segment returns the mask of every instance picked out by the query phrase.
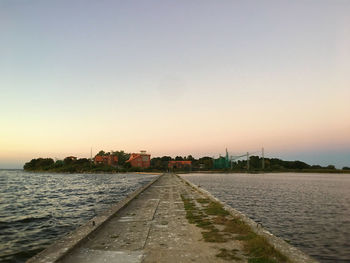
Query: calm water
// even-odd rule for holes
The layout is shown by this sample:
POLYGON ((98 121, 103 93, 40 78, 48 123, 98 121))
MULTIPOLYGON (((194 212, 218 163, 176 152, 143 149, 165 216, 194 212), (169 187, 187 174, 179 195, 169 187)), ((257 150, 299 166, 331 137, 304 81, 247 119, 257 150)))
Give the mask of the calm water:
POLYGON ((23 262, 49 245, 54 241, 101 212, 133 191, 153 179, 156 175, 118 174, 44 174, 26 173, 22 171, 0 171, 0 262, 23 262))
POLYGON ((238 210, 244 213, 257 222, 261 222, 264 227, 274 234, 288 241, 308 254, 322 262, 350 262, 350 175, 326 174, 309 174, 287 173, 285 174, 197 174, 184 175, 185 178, 209 191, 218 198, 238 210))

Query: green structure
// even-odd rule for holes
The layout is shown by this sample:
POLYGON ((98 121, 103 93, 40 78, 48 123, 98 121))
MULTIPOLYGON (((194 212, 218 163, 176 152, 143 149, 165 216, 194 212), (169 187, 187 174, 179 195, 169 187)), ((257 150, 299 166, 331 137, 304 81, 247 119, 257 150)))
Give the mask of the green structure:
POLYGON ((215 159, 214 160, 214 169, 226 169, 230 167, 230 164, 229 157, 227 149, 226 150, 226 156, 224 157, 220 156, 219 158, 215 159))

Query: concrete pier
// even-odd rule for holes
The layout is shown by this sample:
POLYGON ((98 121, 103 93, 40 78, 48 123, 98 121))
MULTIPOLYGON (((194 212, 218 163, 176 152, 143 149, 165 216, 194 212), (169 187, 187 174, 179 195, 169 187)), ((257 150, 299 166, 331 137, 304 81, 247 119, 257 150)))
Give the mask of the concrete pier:
MULTIPOLYGON (((165 174, 131 197, 130 200, 111 214, 100 220, 91 220, 84 226, 61 241, 56 243, 33 258, 28 262, 63 262, 67 263, 92 262, 199 262, 247 262, 251 256, 247 253, 244 241, 234 238, 238 234, 230 233, 221 221, 229 222, 240 215, 233 210, 226 213, 215 215, 208 209, 208 202, 217 201, 209 194, 197 188, 174 174, 165 174), (197 215, 195 223, 191 220, 189 207, 195 207, 197 215), (203 215, 205 221, 198 221, 198 214, 203 215), (202 232, 214 234, 209 238, 202 232), (209 229, 201 222, 211 224, 209 229), (78 234, 83 229, 84 235, 78 234), (203 211, 209 211, 207 216, 203 211), (78 240, 74 240, 76 236, 79 236, 78 240)), ((278 262, 316 262, 303 253, 267 232, 248 220, 255 232, 259 232, 279 251, 286 256, 278 262)))

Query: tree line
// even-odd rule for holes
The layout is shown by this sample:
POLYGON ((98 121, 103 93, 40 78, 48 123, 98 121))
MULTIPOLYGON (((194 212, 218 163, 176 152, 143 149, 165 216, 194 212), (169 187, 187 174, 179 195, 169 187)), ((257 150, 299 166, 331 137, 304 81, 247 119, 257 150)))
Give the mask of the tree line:
MULTIPOLYGON (((168 165, 169 161, 192 161, 191 167, 185 167, 181 169, 174 169, 177 171, 192 171, 243 172, 248 171, 248 165, 247 160, 240 160, 229 162, 228 166, 221 168, 214 167, 214 158, 207 156, 201 157, 197 159, 190 155, 182 157, 183 156, 170 157, 172 156, 155 157, 151 159, 149 168, 142 169, 137 167, 131 167, 130 163, 126 162, 129 158, 130 154, 123 151, 113 151, 107 152, 103 151, 99 151, 97 155, 113 155, 118 156, 118 166, 111 166, 104 164, 96 164, 91 160, 87 158, 72 159, 68 157, 62 160, 54 160, 51 158, 40 158, 34 159, 24 164, 24 170, 29 171, 65 172, 69 173, 120 172, 136 172, 140 171, 151 172, 161 172, 168 171, 168 165)), ((340 170, 336 169, 334 165, 323 166, 317 165, 310 165, 301 161, 287 161, 276 158, 262 158, 258 156, 250 156, 249 161, 249 172, 262 172, 260 171, 270 172, 299 171, 306 172, 350 172, 350 167, 344 167, 340 170), (264 160, 264 170, 262 163, 264 160)))

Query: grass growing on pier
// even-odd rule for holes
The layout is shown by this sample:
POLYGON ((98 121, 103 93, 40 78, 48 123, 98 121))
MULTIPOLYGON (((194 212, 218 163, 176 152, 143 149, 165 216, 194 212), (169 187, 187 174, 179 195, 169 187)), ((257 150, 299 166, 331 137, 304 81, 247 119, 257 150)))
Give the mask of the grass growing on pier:
POLYGON ((193 201, 187 198, 185 198, 182 194, 181 197, 184 203, 184 207, 186 211, 186 217, 191 224, 196 224, 196 226, 203 228, 207 228, 211 223, 207 218, 207 216, 199 209, 198 209, 193 201))
POLYGON ((221 204, 211 201, 205 209, 204 209, 207 215, 219 215, 223 216, 228 215, 230 214, 225 210, 221 204))
POLYGON ((198 203, 205 204, 210 202, 211 201, 207 198, 199 198, 197 199, 196 199, 198 203))
POLYGON ((255 237, 245 241, 244 248, 244 249, 249 252, 249 256, 251 257, 248 262, 251 263, 271 263, 284 262, 288 262, 288 261, 287 257, 283 255, 271 246, 265 238, 261 236, 255 235, 255 237))
POLYGON ((250 263, 267 263, 288 262, 288 259, 273 247, 268 242, 264 237, 260 236, 253 232, 251 228, 240 219, 238 218, 233 218, 225 222, 225 229, 222 231, 235 234, 235 239, 243 242, 244 250, 248 254, 250 258, 248 261, 250 263))
MULTIPOLYGON (((228 211, 226 211, 220 203, 212 201, 207 198, 203 198, 191 199, 181 195, 182 200, 186 211, 186 217, 191 224, 193 224, 205 230, 202 233, 204 241, 209 242, 219 243, 236 240, 242 242, 243 248, 249 263, 270 263, 289 262, 288 258, 283 255, 272 246, 268 242, 265 238, 254 233, 250 227, 239 218, 231 216, 228 211), (223 226, 218 229, 219 225, 223 226)), ((236 254, 237 250, 230 250, 222 248, 216 256, 226 260, 241 260, 236 254)))
POLYGON ((241 220, 237 218, 232 218, 234 219, 227 220, 225 223, 225 227, 224 231, 227 232, 234 233, 240 235, 248 235, 254 234, 251 230, 251 228, 241 220))
POLYGON ((217 242, 219 243, 228 241, 224 237, 222 233, 215 227, 210 219, 210 218, 199 209, 192 200, 187 198, 182 195, 181 196, 181 197, 184 203, 184 207, 186 211, 186 218, 188 219, 189 223, 194 224, 198 227, 199 227, 205 230, 205 231, 201 232, 203 237, 206 242, 217 242))
POLYGON ((226 260, 234 260, 238 261, 242 260, 241 258, 236 255, 238 250, 236 249, 229 250, 224 248, 221 248, 220 251, 220 253, 215 256, 223 259, 226 260))

